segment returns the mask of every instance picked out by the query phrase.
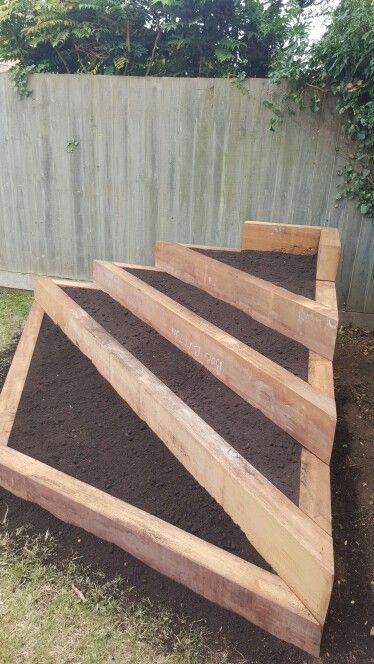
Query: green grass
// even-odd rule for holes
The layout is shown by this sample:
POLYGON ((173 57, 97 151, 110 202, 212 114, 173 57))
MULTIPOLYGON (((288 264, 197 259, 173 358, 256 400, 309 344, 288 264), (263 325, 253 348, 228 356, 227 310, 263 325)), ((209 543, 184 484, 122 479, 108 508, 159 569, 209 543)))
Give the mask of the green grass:
POLYGON ((5 349, 10 344, 14 337, 18 335, 21 329, 22 324, 30 309, 32 301, 32 296, 18 293, 7 292, 5 293, 0 293, 0 352, 5 349))
POLYGON ((132 602, 130 594, 121 591, 121 580, 106 583, 103 579, 74 563, 70 563, 58 568, 50 561, 54 543, 39 537, 29 537, 24 531, 8 536, 3 525, 0 541, 0 664, 102 663, 141 664, 228 664, 227 655, 223 652, 213 652, 207 648, 204 630, 196 625, 189 626, 183 619, 177 626, 171 613, 165 610, 155 611, 148 602, 132 602))
MULTIPOLYGON (((7 532, 6 511, 0 501, 0 664, 187 664, 227 664, 229 660, 223 649, 211 650, 207 645, 206 634, 201 626, 189 623, 182 617, 176 617, 169 611, 152 606, 146 598, 141 602, 132 600, 131 593, 122 592, 122 580, 109 583, 97 574, 74 563, 57 566, 51 562, 54 545, 48 536, 27 536, 27 528, 11 535, 7 532)), ((0 373, 5 374, 11 359, 10 350, 13 341, 19 334, 32 302, 31 296, 15 293, 0 293, 0 373)))

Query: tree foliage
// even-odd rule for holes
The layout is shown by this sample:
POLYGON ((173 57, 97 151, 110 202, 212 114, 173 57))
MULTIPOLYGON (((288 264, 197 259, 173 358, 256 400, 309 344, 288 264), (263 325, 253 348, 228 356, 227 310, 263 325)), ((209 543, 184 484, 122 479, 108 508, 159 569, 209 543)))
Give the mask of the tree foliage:
POLYGON ((174 76, 221 76, 234 75, 243 78, 254 76, 267 76, 271 60, 276 50, 286 42, 289 25, 289 6, 294 6, 294 0, 170 0, 0 0, 0 59, 17 61, 24 68, 47 72, 87 72, 104 74, 174 76))
MULTIPOLYGON (((345 183, 337 194, 337 199, 344 197, 356 199, 362 214, 374 216, 374 172, 373 168, 374 152, 374 5, 373 0, 341 0, 336 10, 332 13, 329 26, 319 42, 309 47, 307 39, 307 24, 301 20, 296 21, 292 28, 288 45, 274 57, 270 75, 275 83, 286 80, 291 83, 291 91, 285 100, 288 104, 293 103, 301 107, 305 106, 306 92, 312 92, 311 109, 318 112, 323 96, 330 91, 335 95, 337 108, 342 117, 347 135, 353 142, 349 161, 341 174, 345 183)), ((282 119, 278 108, 278 114, 274 114, 273 125, 282 119)))

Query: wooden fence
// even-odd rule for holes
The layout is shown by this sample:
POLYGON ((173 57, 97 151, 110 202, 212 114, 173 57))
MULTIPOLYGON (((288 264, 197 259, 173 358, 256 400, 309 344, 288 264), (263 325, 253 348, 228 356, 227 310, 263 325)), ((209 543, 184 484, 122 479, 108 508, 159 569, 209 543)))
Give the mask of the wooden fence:
POLYGON ((364 324, 372 322, 374 307, 374 223, 358 214, 355 203, 336 200, 337 172, 345 161, 348 149, 331 99, 327 98, 316 115, 308 111, 287 117, 277 132, 269 132, 270 111, 263 105, 264 100, 281 101, 282 89, 260 79, 249 80, 246 95, 226 79, 143 78, 78 75, 35 75, 30 78, 31 96, 21 100, 5 72, 0 77, 0 286, 29 287, 32 273, 80 279, 90 277, 92 258, 152 263, 155 239, 239 246, 242 222, 247 219, 338 226, 343 246, 338 282, 340 308, 348 310, 345 316, 364 324))

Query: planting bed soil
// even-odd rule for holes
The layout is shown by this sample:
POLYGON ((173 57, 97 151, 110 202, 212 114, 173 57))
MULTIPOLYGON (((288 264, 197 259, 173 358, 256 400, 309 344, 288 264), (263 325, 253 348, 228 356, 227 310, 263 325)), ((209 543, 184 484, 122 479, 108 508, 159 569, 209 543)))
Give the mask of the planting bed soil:
MULTIPOLYGON (((45 315, 9 443, 9 446, 178 526, 230 551, 234 551, 243 558, 269 569, 239 529, 209 495, 189 474, 151 430, 135 414, 86 358, 45 315)), ((91 290, 91 296, 104 298, 103 294, 91 290)))
POLYGON ((215 298, 199 288, 186 284, 178 279, 164 272, 128 269, 130 273, 139 278, 195 313, 275 362, 304 380, 308 378, 308 350, 299 343, 268 327, 258 322, 253 318, 235 307, 215 298))
MULTIPOLYGON (((264 568, 269 569, 235 524, 168 451, 166 447, 128 407, 83 355, 70 343, 59 329, 45 316, 9 443, 12 447, 139 507, 264 568)), ((95 319, 293 501, 297 503, 300 472, 300 445, 210 374, 207 370, 185 355, 103 292, 67 287, 66 292, 95 319)), ((230 653, 229 662, 243 661, 249 664, 310 663, 313 658, 281 642, 239 617, 216 606, 144 565, 116 547, 56 519, 38 507, 0 490, 0 505, 7 504, 10 530, 31 523, 33 533, 50 532, 58 541, 57 560, 77 556, 110 578, 120 575, 135 597, 149 597, 152 603, 169 607, 177 615, 206 624, 210 640, 217 639, 220 648, 225 640, 230 653)), ((307 375, 308 352, 299 344, 263 326, 239 311, 163 273, 131 269, 132 273, 304 379, 307 375)), ((369 662, 369 640, 362 642, 367 607, 364 602, 366 590, 365 556, 357 554, 355 559, 356 575, 348 589, 351 573, 338 558, 337 580, 344 576, 344 583, 335 589, 321 661, 348 664, 369 662), (349 603, 355 590, 355 606, 349 603)), ((345 517, 344 493, 333 488, 334 501, 339 509, 338 534, 338 557, 342 558, 347 550, 344 542, 351 529, 356 500, 349 469, 344 476, 349 488, 350 518, 345 517)), ((340 423, 335 461, 339 460, 335 476, 335 485, 341 481, 342 443, 349 440, 346 424, 340 423)), ((292 257, 304 264, 310 257, 292 257)), ((313 293, 306 287, 305 296, 314 297, 314 276, 313 293)), ((340 356, 342 372, 346 364, 340 356)))
MULTIPOLYGON (((124 579, 125 587, 132 588, 131 596, 134 600, 148 597, 158 610, 159 605, 171 608, 177 616, 186 616, 187 625, 195 621, 207 626, 207 638, 212 647, 222 648, 226 644, 229 651, 229 664, 313 664, 317 661, 326 664, 372 664, 372 639, 369 634, 372 623, 369 616, 370 598, 370 572, 369 555, 373 552, 371 490, 373 461, 372 439, 374 434, 371 412, 374 405, 373 383, 372 378, 374 337, 364 333, 348 332, 338 336, 334 365, 337 389, 338 425, 332 461, 332 500, 336 579, 319 660, 281 642, 237 616, 216 606, 152 570, 113 545, 103 542, 83 531, 61 522, 37 506, 20 499, 0 488, 0 519, 7 513, 7 528, 11 531, 27 526, 31 534, 44 536, 47 531, 57 540, 57 561, 75 557, 111 578, 119 576, 124 579)), ((66 341, 73 352, 78 372, 82 356, 66 341)), ((44 407, 39 426, 41 436, 48 412, 44 407)), ((104 406, 93 401, 90 409, 91 417, 104 406)), ((4 381, 6 370, 0 361, 0 385, 4 381)), ((83 357, 88 371, 96 372, 83 357)), ((53 441, 47 440, 45 445, 53 448, 53 441)), ((26 430, 24 442, 28 440, 30 431, 26 430)), ((70 407, 64 418, 75 411, 70 407)), ((176 617, 177 628, 182 626, 176 617)))
POLYGON ((313 299, 315 295, 315 287, 317 255, 303 256, 277 252, 243 250, 239 252, 196 249, 194 250, 211 257, 250 274, 268 281, 275 285, 285 288, 294 293, 313 299))
MULTIPOLYGON (((299 493, 301 446, 285 432, 227 387, 206 369, 181 351, 103 292, 94 290, 75 289, 69 289, 69 295, 77 302, 118 341, 122 344, 229 443, 276 486, 297 504, 299 493)), ((146 273, 160 279, 169 279, 166 274, 160 277, 155 271, 146 273)), ((208 296, 204 297, 205 304, 210 299, 212 307, 216 301, 208 296)), ((182 284, 180 288, 190 290, 192 288, 182 284)), ((206 316, 209 320, 210 310, 206 309, 206 316)), ((152 457, 148 463, 153 463, 152 457)))

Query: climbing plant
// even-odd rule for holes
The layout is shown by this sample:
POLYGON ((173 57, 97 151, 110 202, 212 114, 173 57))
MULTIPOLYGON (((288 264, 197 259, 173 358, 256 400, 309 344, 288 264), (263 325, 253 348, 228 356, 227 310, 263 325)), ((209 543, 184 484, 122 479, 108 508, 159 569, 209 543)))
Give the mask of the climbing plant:
MULTIPOLYGON (((311 47, 308 42, 308 27, 302 15, 297 16, 290 31, 288 45, 276 54, 270 69, 270 78, 276 83, 287 80, 290 85, 290 91, 283 100, 289 112, 294 113, 296 108, 304 108, 308 98, 312 110, 318 113, 322 98, 329 92, 335 96, 337 109, 342 118, 347 136, 352 142, 351 152, 342 172, 343 184, 336 195, 337 200, 344 197, 357 200, 361 213, 374 218, 374 172, 373 168, 374 150, 374 4, 372 0, 341 0, 331 15, 329 26, 320 40, 311 47)), ((273 112, 271 123, 273 129, 281 122, 285 111, 267 103, 273 112)), ((323 7, 328 12, 328 2, 323 7)))

